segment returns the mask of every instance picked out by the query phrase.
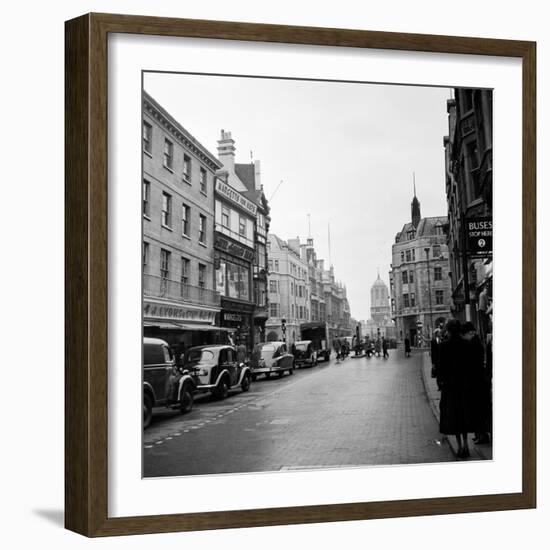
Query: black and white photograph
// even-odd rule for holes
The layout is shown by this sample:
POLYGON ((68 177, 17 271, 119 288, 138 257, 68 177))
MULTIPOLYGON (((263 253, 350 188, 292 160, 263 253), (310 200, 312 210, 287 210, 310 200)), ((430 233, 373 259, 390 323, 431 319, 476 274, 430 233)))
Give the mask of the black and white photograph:
POLYGON ((142 75, 142 375, 143 388, 142 477, 187 476, 442 463, 493 460, 493 228, 493 91, 488 89, 230 75, 144 71, 142 75))

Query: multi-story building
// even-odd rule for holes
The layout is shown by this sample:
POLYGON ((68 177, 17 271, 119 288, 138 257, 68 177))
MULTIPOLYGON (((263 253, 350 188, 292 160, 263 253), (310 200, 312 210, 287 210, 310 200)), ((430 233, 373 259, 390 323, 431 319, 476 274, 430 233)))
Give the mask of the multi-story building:
POLYGON ((426 345, 433 333, 434 329, 444 323, 450 314, 451 284, 449 273, 449 258, 447 246, 447 220, 446 216, 421 218, 420 205, 415 193, 411 206, 411 222, 405 224, 395 238, 395 242, 392 246, 392 260, 390 276, 390 284, 392 316, 395 322, 398 342, 402 342, 408 337, 412 345, 426 345))
POLYGON ((273 234, 268 234, 268 262, 269 300, 270 314, 266 323, 267 341, 286 339, 289 344, 300 338, 300 324, 311 320, 309 274, 308 265, 301 255, 300 242, 298 238, 285 241, 273 234), (286 332, 282 331, 283 318, 286 324, 286 332))
POLYGON ((458 88, 454 91, 455 98, 447 101, 449 133, 444 140, 449 228, 448 241, 452 287, 452 312, 459 320, 472 320, 479 328, 484 336, 489 329, 488 316, 489 303, 492 298, 492 240, 492 90, 458 88), (469 249, 465 232, 472 222, 490 229, 491 240, 484 235, 485 250, 469 249))
MULTIPOLYGON (((265 340, 265 326, 268 316, 267 267, 267 237, 270 219, 268 203, 261 184, 260 163, 257 159, 254 163, 243 164, 235 162, 235 143, 230 133, 222 130, 218 146, 218 156, 223 165, 223 170, 219 172, 221 181, 225 182, 225 188, 231 189, 245 211, 241 217, 248 219, 253 215, 253 235, 252 242, 248 241, 245 245, 252 246, 254 251, 252 258, 252 284, 247 304, 240 303, 239 307, 242 311, 241 318, 246 313, 250 331, 250 336, 248 344, 252 345, 265 340)), ((227 321, 230 315, 234 323, 237 318, 235 312, 221 315, 227 321)), ((229 304, 227 300, 222 300, 227 307, 235 308, 237 303, 229 304)), ((220 224, 223 218, 220 214, 220 224)))
POLYGON ((324 261, 320 260, 318 264, 321 270, 324 299, 324 317, 327 323, 331 337, 338 336, 352 336, 355 332, 355 327, 350 327, 350 320, 351 316, 349 304, 347 298, 347 292, 345 286, 340 282, 335 279, 334 266, 331 265, 328 270, 324 270, 324 261))
POLYGON ((378 273, 377 278, 371 287, 370 296, 370 318, 367 322, 362 322, 363 336, 368 336, 372 338, 384 337, 389 340, 393 341, 396 337, 395 332, 395 325, 392 319, 391 313, 389 291, 387 286, 378 273))
POLYGON ((142 191, 143 197, 143 308, 144 334, 163 336, 172 343, 184 342, 186 346, 213 340, 205 327, 213 326, 220 311, 220 297, 214 287, 214 186, 215 174, 222 166, 220 162, 148 94, 144 92, 142 125, 143 171, 142 191))

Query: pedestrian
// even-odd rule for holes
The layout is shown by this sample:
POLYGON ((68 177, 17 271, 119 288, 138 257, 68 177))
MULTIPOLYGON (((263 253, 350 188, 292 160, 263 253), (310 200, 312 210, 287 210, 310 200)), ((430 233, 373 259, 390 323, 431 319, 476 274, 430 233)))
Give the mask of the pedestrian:
POLYGON ((441 386, 439 372, 440 348, 442 339, 441 336, 441 329, 435 329, 433 337, 431 341, 430 352, 432 366, 431 371, 431 377, 436 379, 437 386, 439 391, 441 391, 441 386))
POLYGON ((490 385, 484 362, 485 358, 485 351, 479 336, 476 331, 475 326, 470 322, 466 322, 462 327, 462 333, 463 337, 469 344, 469 350, 468 361, 472 367, 472 386, 474 405, 476 427, 474 441, 477 444, 485 444, 489 443, 491 395, 490 394, 490 385))
POLYGON ((378 337, 375 344, 375 352, 377 357, 380 357, 381 349, 381 342, 380 337, 378 337))
POLYGON ((236 355, 237 363, 240 364, 244 364, 246 360, 247 354, 246 346, 241 342, 237 347, 236 351, 236 355))
POLYGON ((455 435, 458 447, 457 457, 463 459, 470 456, 468 445, 468 433, 474 432, 476 428, 475 412, 476 413, 473 385, 475 367, 470 363, 471 352, 470 343, 462 337, 460 321, 451 318, 446 325, 448 338, 441 343, 439 368, 441 375, 440 426, 440 433, 447 435, 455 435))
POLYGON ((382 337, 382 345, 383 357, 385 358, 389 358, 388 349, 388 345, 387 341, 385 337, 382 337))
POLYGON ((338 338, 334 338, 333 341, 333 348, 336 355, 336 362, 338 363, 340 362, 341 354, 341 347, 340 342, 338 338))
POLYGON ((405 355, 406 357, 410 357, 411 350, 411 346, 410 341, 408 337, 407 336, 404 340, 404 345, 405 355))
POLYGON ((370 343, 369 338, 367 335, 364 340, 364 351, 367 358, 370 358, 370 343))

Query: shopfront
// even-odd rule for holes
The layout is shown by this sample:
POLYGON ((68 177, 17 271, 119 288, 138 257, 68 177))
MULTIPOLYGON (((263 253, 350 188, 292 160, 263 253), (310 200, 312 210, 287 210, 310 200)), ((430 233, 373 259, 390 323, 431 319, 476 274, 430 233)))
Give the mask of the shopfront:
POLYGON ((249 304, 228 299, 222 298, 222 310, 220 316, 220 327, 234 331, 232 334, 235 345, 244 344, 249 352, 253 349, 253 334, 254 322, 253 318, 254 304, 249 304))

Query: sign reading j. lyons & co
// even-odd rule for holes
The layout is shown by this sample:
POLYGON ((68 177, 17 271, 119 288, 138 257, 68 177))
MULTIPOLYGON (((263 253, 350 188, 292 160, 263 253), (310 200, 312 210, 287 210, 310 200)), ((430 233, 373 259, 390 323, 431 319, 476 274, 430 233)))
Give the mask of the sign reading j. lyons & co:
POLYGON ((483 217, 468 218, 466 221, 466 236, 467 240, 468 254, 470 257, 479 256, 488 256, 492 254, 493 235, 492 218, 487 216, 483 217))
POLYGON ((149 319, 159 319, 190 322, 199 322, 202 324, 213 324, 215 320, 215 311, 206 309, 185 307, 169 304, 145 301, 143 307, 144 318, 149 319))

